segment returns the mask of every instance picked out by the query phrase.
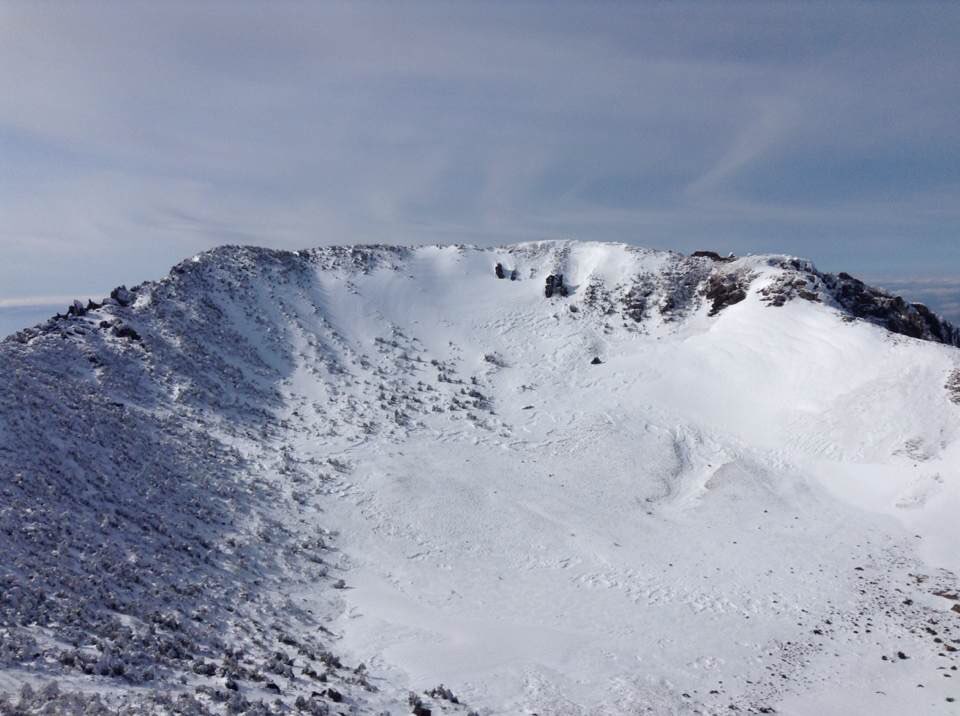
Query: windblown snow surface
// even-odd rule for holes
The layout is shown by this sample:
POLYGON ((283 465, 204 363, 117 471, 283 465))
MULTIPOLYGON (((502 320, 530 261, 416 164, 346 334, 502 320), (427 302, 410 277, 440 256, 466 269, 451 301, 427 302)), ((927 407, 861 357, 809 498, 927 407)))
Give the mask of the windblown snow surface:
POLYGON ((960 700, 960 333, 925 310, 790 257, 689 257, 614 244, 543 242, 493 249, 454 246, 325 248, 295 253, 225 246, 185 261, 165 277, 19 333, 0 343, 0 694, 0 712, 502 714, 955 714, 960 700), (548 299, 545 278, 561 274, 562 282, 548 299))

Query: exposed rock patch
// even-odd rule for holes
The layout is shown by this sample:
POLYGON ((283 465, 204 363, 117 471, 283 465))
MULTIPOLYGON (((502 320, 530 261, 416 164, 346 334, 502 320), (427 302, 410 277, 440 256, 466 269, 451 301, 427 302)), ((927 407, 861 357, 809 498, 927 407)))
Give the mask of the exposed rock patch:
POLYGON ((636 281, 626 294, 623 301, 623 314, 636 323, 642 322, 648 313, 656 286, 654 279, 648 274, 638 276, 636 281))
POLYGON ((708 258, 713 261, 718 262, 731 262, 737 259, 731 254, 725 257, 721 256, 716 252, 708 250, 699 250, 692 253, 690 257, 703 258, 708 258))
POLYGON ((912 337, 960 346, 960 332, 949 323, 940 319, 922 304, 912 304, 899 297, 869 286, 846 273, 841 272, 835 276, 828 274, 823 276, 824 283, 836 301, 854 316, 881 324, 892 332, 912 337))
POLYGON ((544 293, 546 298, 550 298, 556 295, 563 297, 567 296, 569 292, 567 285, 564 282, 563 273, 549 274, 546 279, 544 293))
POLYGON ((738 271, 727 273, 717 273, 710 276, 703 289, 703 295, 712 303, 708 315, 715 316, 726 307, 736 304, 746 299, 750 283, 754 277, 751 273, 744 271, 738 271))
POLYGON ((120 305, 125 307, 130 305, 134 301, 135 297, 134 293, 129 290, 123 284, 111 291, 110 297, 120 305))
POLYGON ((798 259, 785 259, 778 264, 785 271, 759 291, 762 300, 770 306, 779 307, 796 298, 814 302, 822 302, 836 306, 852 318, 865 320, 882 326, 891 332, 919 339, 960 346, 960 330, 935 314, 922 304, 909 302, 900 297, 869 285, 845 272, 834 274, 818 272, 810 262, 798 259))

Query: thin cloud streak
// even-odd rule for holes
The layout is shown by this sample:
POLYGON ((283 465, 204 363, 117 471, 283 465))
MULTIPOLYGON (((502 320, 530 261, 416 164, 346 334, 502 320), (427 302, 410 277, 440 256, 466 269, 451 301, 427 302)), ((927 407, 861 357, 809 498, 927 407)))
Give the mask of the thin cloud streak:
POLYGON ((735 252, 773 250, 809 256, 824 265, 858 271, 930 271, 956 259, 960 218, 959 46, 960 9, 945 5, 611 5, 515 3, 441 4, 423 2, 402 5, 245 3, 72 5, 9 3, 0 8, 0 249, 10 260, 0 267, 0 298, 42 293, 50 286, 109 285, 160 276, 174 261, 219 243, 251 243, 292 248, 332 243, 465 241, 486 244, 560 236, 625 241, 686 250, 718 243, 735 252))
MULTIPOLYGON (((52 296, 48 295, 36 296, 28 296, 17 298, 0 299, 0 309, 17 309, 52 308, 58 306, 67 306, 77 299, 77 294, 71 294, 69 295, 60 295, 52 296)), ((92 298, 95 294, 89 294, 92 298)), ((96 294, 98 297, 102 294, 96 294)))

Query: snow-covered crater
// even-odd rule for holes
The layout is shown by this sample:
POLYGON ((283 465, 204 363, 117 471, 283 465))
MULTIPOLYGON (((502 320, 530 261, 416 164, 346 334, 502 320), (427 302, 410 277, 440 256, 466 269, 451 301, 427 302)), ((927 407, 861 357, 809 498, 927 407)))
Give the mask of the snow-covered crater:
POLYGON ((356 246, 288 252, 225 246, 181 263, 163 280, 123 290, 4 340, 0 347, 0 687, 25 712, 72 704, 164 712, 219 712, 571 714, 710 713, 772 709, 785 713, 951 713, 956 692, 960 621, 956 515, 960 506, 960 407, 957 403, 960 333, 928 310, 790 256, 682 255, 617 244, 538 242, 500 248, 356 246))

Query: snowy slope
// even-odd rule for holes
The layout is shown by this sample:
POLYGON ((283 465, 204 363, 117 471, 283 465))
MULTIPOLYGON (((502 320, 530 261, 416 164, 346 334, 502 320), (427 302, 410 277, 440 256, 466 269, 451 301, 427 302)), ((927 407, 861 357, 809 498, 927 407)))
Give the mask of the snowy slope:
POLYGON ((165 279, 22 332, 0 343, 0 690, 15 694, 24 682, 88 696, 26 695, 25 709, 79 697, 138 709, 408 713, 417 699, 434 713, 539 714, 720 713, 772 709, 779 713, 955 713, 960 696, 957 516, 960 510, 960 332, 923 309, 792 257, 690 257, 615 244, 543 242, 493 249, 465 247, 345 247, 296 252, 224 247, 184 261, 165 279), (545 297, 546 277, 561 274, 564 287, 545 297))

